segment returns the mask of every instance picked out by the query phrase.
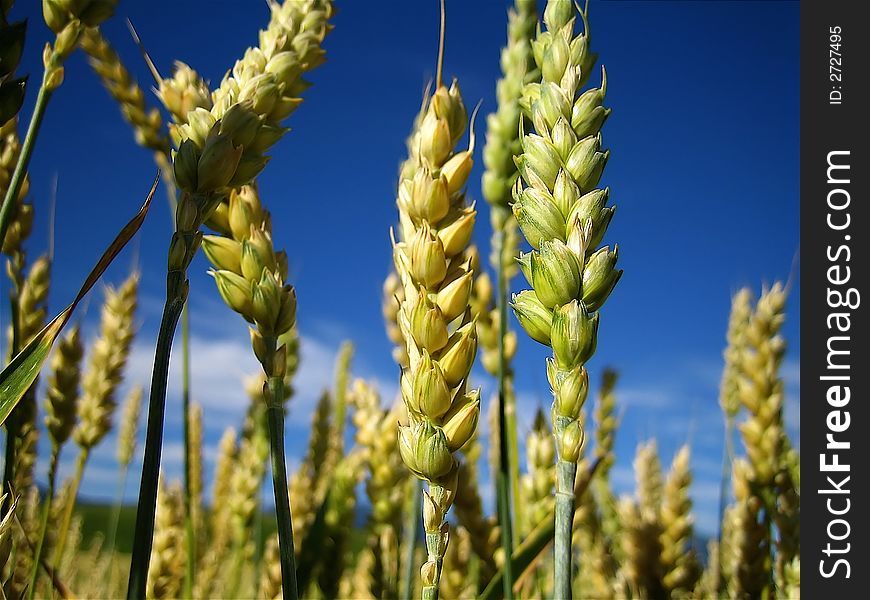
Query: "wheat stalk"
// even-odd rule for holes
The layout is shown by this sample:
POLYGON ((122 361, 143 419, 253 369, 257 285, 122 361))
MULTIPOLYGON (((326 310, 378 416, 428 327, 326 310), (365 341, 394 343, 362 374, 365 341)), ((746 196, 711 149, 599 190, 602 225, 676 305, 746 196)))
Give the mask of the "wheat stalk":
MULTIPOLYGON (((512 157, 521 152, 520 125, 523 120, 519 102, 524 85, 538 78, 531 50, 531 42, 537 22, 536 0, 518 0, 508 14, 508 41, 501 53, 502 77, 495 86, 499 109, 487 117, 487 131, 483 157, 486 168, 482 180, 483 196, 491 204, 490 218, 493 230, 491 262, 497 273, 497 298, 489 319, 479 319, 484 366, 498 378, 499 388, 498 392, 499 468, 496 475, 499 520, 502 528, 502 549, 507 556, 513 555, 513 544, 517 543, 519 532, 524 526, 522 513, 516 508, 519 498, 519 452, 512 370, 510 364, 516 349, 516 336, 507 326, 507 295, 511 280, 517 270, 514 258, 518 255, 519 239, 516 222, 509 209, 512 188, 518 173, 512 157)), ((512 596, 510 584, 512 577, 510 561, 507 561, 503 592, 509 600, 512 596)))
POLYGON ((409 164, 400 177, 398 199, 401 241, 394 242, 394 261, 405 292, 399 317, 409 358, 409 367, 403 370, 401 384, 403 400, 408 412, 409 424, 399 426, 399 449, 405 463, 416 476, 429 482, 429 492, 424 492, 423 512, 428 558, 421 571, 424 598, 437 598, 441 566, 447 543, 447 525, 444 518, 456 494, 458 465, 453 455, 474 433, 479 415, 479 392, 467 392, 467 378, 476 354, 476 331, 468 306, 472 274, 466 252, 476 214, 473 208, 466 207, 462 191, 472 165, 473 135, 468 151, 457 152, 453 150, 466 128, 466 112, 456 83, 449 88, 440 81, 440 68, 435 93, 428 101, 411 149, 409 164))
POLYGON ((523 152, 515 159, 521 176, 514 188, 513 213, 533 251, 520 257, 521 268, 533 289, 513 296, 513 310, 527 333, 534 339, 553 348, 554 357, 548 361, 547 371, 554 397, 553 420, 558 450, 556 553, 556 596, 570 597, 571 530, 577 462, 585 435, 578 420, 589 388, 585 364, 595 351, 599 311, 622 273, 615 268, 617 252, 606 247, 596 251, 614 211, 605 206, 609 191, 595 189, 610 152, 601 152, 600 128, 610 111, 602 107, 607 78, 602 74, 602 86, 578 93, 588 78, 597 56, 591 52, 586 11, 579 11, 586 30, 575 37, 574 30, 577 13, 570 2, 550 0, 543 15, 546 30, 540 31, 531 47, 541 74, 541 82, 526 85, 520 104, 531 117, 534 132, 522 136, 523 152))
MULTIPOLYGON (((726 335, 727 345, 723 353, 724 365, 720 387, 720 405, 725 416, 725 442, 723 450, 723 461, 720 481, 718 549, 729 547, 724 542, 725 512, 729 495, 729 485, 734 455, 734 447, 733 432, 736 418, 741 408, 739 386, 741 361, 746 350, 745 332, 752 313, 752 296, 749 288, 742 288, 732 296, 728 327, 726 335)), ((711 585, 716 590, 721 589, 721 581, 723 573, 722 561, 726 553, 719 551, 711 585)))
MULTIPOLYGON (((234 189, 250 183, 268 162, 264 153, 286 132, 281 123, 298 105, 305 86, 300 75, 324 62, 324 53, 320 45, 328 30, 332 7, 328 0, 272 2, 269 26, 261 32, 259 46, 248 50, 214 93, 211 109, 199 108, 189 112, 185 123, 173 125, 169 131, 177 149, 172 161, 176 184, 182 192, 176 211, 176 229, 169 246, 166 305, 157 344, 151 397, 149 401, 149 421, 128 597, 142 596, 147 576, 147 558, 153 526, 170 346, 188 291, 187 270, 201 243, 200 227, 234 189)), ((283 415, 282 364, 275 331, 288 322, 278 320, 273 300, 283 287, 275 282, 276 266, 272 264, 271 275, 264 278, 255 306, 261 343, 254 339, 258 356, 269 378, 269 414, 274 486, 280 533, 285 596, 296 598, 290 512, 286 496, 286 468, 283 455, 283 415)), ((233 299, 232 308, 244 308, 235 302, 244 300, 245 285, 228 275, 220 282, 233 299)), ((258 256, 263 247, 257 245, 245 260, 246 269, 259 261, 267 261, 270 256, 258 256)))

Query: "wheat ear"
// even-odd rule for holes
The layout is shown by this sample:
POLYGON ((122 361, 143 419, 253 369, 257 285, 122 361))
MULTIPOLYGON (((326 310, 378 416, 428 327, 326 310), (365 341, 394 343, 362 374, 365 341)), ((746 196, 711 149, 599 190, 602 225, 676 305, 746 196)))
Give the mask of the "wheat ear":
POLYGON ((176 483, 168 487, 161 484, 158 499, 153 547, 150 560, 149 576, 146 590, 147 598, 166 599, 178 598, 184 574, 185 555, 183 551, 184 545, 182 490, 180 484, 176 483))
POLYGON ((661 560, 662 568, 662 582, 670 597, 686 596, 693 591, 700 575, 700 568, 692 546, 694 532, 692 514, 692 502, 689 494, 692 478, 689 464, 690 452, 688 446, 682 446, 675 456, 664 487, 660 517, 662 528, 660 539, 662 550, 661 560))
POLYGON ((69 499, 64 517, 60 525, 53 564, 57 568, 65 547, 66 537, 82 476, 91 451, 104 437, 111 428, 113 415, 117 405, 115 395, 130 353, 135 331, 134 320, 137 302, 139 275, 134 271, 117 290, 111 287, 105 288, 105 300, 102 308, 99 335, 92 344, 87 366, 82 377, 82 394, 78 404, 78 424, 71 435, 80 449, 69 499))
POLYGON ((379 396, 373 386, 357 379, 352 386, 348 396, 349 402, 354 408, 353 421, 356 427, 356 443, 366 452, 366 462, 370 475, 365 484, 366 493, 371 506, 370 521, 373 539, 378 541, 369 550, 377 555, 371 562, 370 569, 377 567, 377 581, 371 572, 366 576, 371 578, 371 585, 382 591, 385 597, 396 597, 398 593, 399 566, 398 561, 398 542, 401 531, 401 518, 408 475, 398 451, 398 443, 395 433, 396 411, 385 411, 381 406, 379 396))
MULTIPOLYGON (((199 563, 199 572, 194 582, 193 594, 195 598, 211 597, 219 593, 217 584, 222 567, 230 545, 231 527, 227 527, 233 489, 232 478, 235 471, 238 451, 237 444, 237 435, 235 429, 231 427, 225 430, 218 445, 218 450, 213 479, 209 534, 209 544, 203 558, 199 563)), ((279 566, 278 583, 280 589, 280 568, 279 566)))
POLYGON ((456 82, 449 88, 438 79, 434 93, 427 103, 408 162, 400 177, 398 199, 401 241, 394 243, 394 262, 406 294, 399 315, 410 363, 401 376, 402 397, 408 412, 409 425, 399 427, 399 449, 405 463, 416 476, 429 482, 429 491, 423 494, 423 518, 428 558, 421 571, 424 599, 437 598, 441 566, 447 543, 447 525, 445 516, 455 497, 458 465, 453 455, 474 433, 479 415, 479 392, 467 392, 467 378, 476 354, 476 329, 468 307, 472 274, 465 252, 469 242, 476 213, 473 207, 467 207, 462 191, 472 166, 473 134, 468 151, 453 151, 466 128, 466 111, 456 82))
MULTIPOLYGON (((517 0, 508 15, 508 43, 501 53, 502 78, 496 84, 497 111, 487 117, 487 131, 483 157, 486 168, 482 180, 483 196, 491 206, 490 219, 493 228, 491 263, 497 274, 497 295, 488 319, 480 319, 482 356, 485 367, 499 379, 498 427, 500 431, 499 466, 496 475, 499 520, 502 528, 502 549, 508 556, 513 554, 513 545, 519 541, 519 530, 524 527, 522 512, 516 508, 519 498, 519 447, 511 363, 516 347, 516 334, 507 328, 507 297, 510 281, 517 273, 515 259, 518 253, 519 241, 517 226, 509 207, 512 187, 517 177, 517 169, 512 157, 521 151, 520 135, 522 116, 519 101, 524 85, 538 79, 531 49, 531 42, 537 22, 536 0, 517 0)), ((511 570, 508 560, 504 582, 504 593, 509 599, 512 594, 510 587, 511 570)))
POLYGON ((596 250, 612 217, 613 207, 605 207, 609 191, 596 188, 610 153, 601 151, 600 129, 610 110, 602 107, 607 81, 602 69, 602 87, 579 92, 589 77, 597 56, 591 50, 586 11, 579 12, 585 31, 575 37, 574 29, 578 14, 571 2, 550 0, 544 12, 545 30, 540 30, 531 47, 541 74, 541 82, 526 85, 520 104, 531 118, 534 132, 522 137, 523 152, 515 159, 521 176, 514 188, 513 213, 533 252, 521 255, 520 266, 533 289, 513 296, 513 308, 521 325, 532 338, 553 348, 553 358, 548 361, 547 371, 554 398, 552 414, 558 454, 556 505, 556 596, 567 598, 571 595, 571 530, 577 462, 585 435, 578 420, 589 389, 585 364, 595 352, 599 310, 622 274, 616 268, 617 250, 606 247, 596 250))

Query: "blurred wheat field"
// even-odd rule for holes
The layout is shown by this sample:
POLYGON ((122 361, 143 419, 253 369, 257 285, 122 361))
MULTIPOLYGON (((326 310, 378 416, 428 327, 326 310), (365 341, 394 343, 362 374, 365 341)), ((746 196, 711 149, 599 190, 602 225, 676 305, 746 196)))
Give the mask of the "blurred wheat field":
POLYGON ((42 78, 17 74, 25 39, 33 44, 33 24, 14 20, 13 0, 0 2, 0 237, 11 289, 7 363, 0 380, 5 449, 0 524, 0 598, 800 598, 800 460, 784 420, 785 305, 792 285, 779 282, 733 293, 723 356, 719 402, 725 439, 716 536, 706 540, 695 530, 690 442, 663 456, 655 439, 636 439, 633 494, 620 494, 613 474, 616 439, 634 433, 621 430, 619 368, 595 363, 598 336, 608 336, 607 299, 619 292, 618 243, 607 230, 612 219, 631 219, 610 202, 606 121, 620 117, 607 104, 608 73, 594 48, 589 8, 567 0, 515 0, 505 23, 507 43, 501 52, 496 111, 483 117, 468 108, 459 82, 446 76, 457 57, 445 51, 446 10, 443 1, 436 76, 422 96, 396 186, 396 220, 371 233, 391 243, 394 265, 383 282, 382 317, 397 369, 393 389, 358 376, 352 341, 342 345, 311 418, 304 456, 285 458, 285 418, 303 362, 293 273, 258 177, 269 165, 270 151, 305 114, 306 75, 326 63, 336 7, 331 0, 270 0, 260 35, 215 86, 185 62, 157 66, 141 47, 155 81, 139 83, 101 30, 119 0, 42 0, 48 30, 42 78), (125 385, 141 310, 140 271, 91 294, 100 328, 88 337, 72 317, 80 298, 56 318, 48 310, 54 255, 28 255, 35 211, 50 210, 29 196, 28 164, 50 101, 65 79, 64 62, 81 51, 132 130, 134 142, 150 152, 160 176, 141 210, 120 232, 83 287, 83 297, 141 225, 158 184, 173 208, 174 228, 167 229, 166 296, 149 387, 125 385), (201 248, 210 266, 212 296, 227 307, 227 327, 247 328, 258 369, 242 384, 249 398, 245 418, 223 432, 213 461, 205 458, 209 411, 191 397, 188 268, 201 248), (553 398, 550 411, 538 410, 530 429, 518 425, 517 347, 540 343, 553 355, 537 367, 553 398), (91 504, 80 488, 96 447, 115 432, 118 497, 112 505, 91 504), (172 341, 181 349, 182 439, 163 434, 172 341), (161 450, 174 441, 183 444, 181 478, 168 478, 161 468, 161 450), (467 184, 481 156, 483 203, 468 197, 467 184), (471 233, 485 215, 493 233, 487 248, 475 246, 471 233), (30 122, 19 119, 25 88, 39 88, 30 122), (123 504, 128 483, 139 491, 136 506, 123 504), (75 461, 71 476, 61 478, 60 457, 75 461), (485 120, 486 137, 475 136, 475 120, 485 120), (524 291, 508 294, 520 273, 524 291), (141 481, 130 477, 142 456, 141 481))

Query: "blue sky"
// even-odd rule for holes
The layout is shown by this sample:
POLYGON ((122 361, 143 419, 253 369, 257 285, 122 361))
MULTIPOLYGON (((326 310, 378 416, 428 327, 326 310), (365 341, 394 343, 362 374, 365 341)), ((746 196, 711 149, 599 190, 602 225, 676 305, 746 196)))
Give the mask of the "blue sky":
MULTIPOLYGON (((788 396, 787 418, 792 435, 799 434, 799 253, 798 3, 792 2, 592 2, 593 43, 608 71, 608 103, 614 110, 603 131, 611 157, 603 178, 618 208, 605 242, 619 244, 623 278, 602 313, 598 351, 589 366, 594 382, 607 364, 622 372, 618 390, 622 419, 613 481, 620 492, 633 489, 631 462, 637 442, 656 436, 666 465, 682 442, 692 443, 699 528, 714 531, 722 439, 717 393, 730 295, 741 286, 794 278, 784 333, 790 345, 784 367, 788 396)), ((379 381, 385 398, 392 398, 398 380, 380 315, 380 286, 390 265, 389 228, 396 220, 394 193, 404 142, 424 86, 434 73, 438 23, 436 2, 342 2, 326 43, 328 62, 314 73, 302 107, 287 121, 292 130, 274 149, 273 158, 260 179, 262 198, 272 212, 277 245, 287 250, 298 297, 303 360, 288 418, 287 446, 291 464, 302 454, 311 409, 321 388, 330 384, 334 354, 344 338, 356 343, 355 374, 379 381)), ((138 148, 114 104, 78 52, 68 62, 65 81, 50 104, 30 169, 37 220, 29 248, 34 257, 46 248, 51 179, 58 176, 52 313, 66 305, 106 243, 139 206, 156 172, 148 152, 138 148)), ((149 3, 124 2, 104 31, 145 88, 151 81, 122 22, 131 17, 159 68, 167 74, 174 59, 183 59, 215 83, 255 39, 269 16, 263 2, 157 0, 149 3)), ((243 321, 221 304, 201 256, 192 265, 193 395, 206 408, 206 458, 211 466, 222 429, 239 423, 247 404, 240 379, 256 370, 243 321)), ((494 110, 499 51, 505 40, 507 2, 449 2, 445 74, 458 78, 468 106, 480 101, 482 115, 494 110)), ((134 263, 143 271, 139 331, 127 380, 147 385, 161 307, 170 215, 161 195, 138 237, 105 278, 119 283, 134 263)), ((522 336, 516 363, 521 433, 527 431, 536 407, 550 404, 543 362, 547 350, 522 336)), ((19 3, 12 16, 29 18, 28 42, 21 70, 32 74, 24 114, 29 114, 41 73, 41 46, 49 36, 34 3, 19 3)), ((95 453, 81 492, 90 498, 110 498, 116 487, 113 435, 95 453)), ((180 406, 176 368, 169 396, 164 463, 168 476, 180 474, 180 406)), ((96 333, 99 291, 78 314, 89 336, 96 333)), ((481 199, 476 244, 488 249, 488 207, 481 199)), ((479 200, 482 163, 478 152, 468 194, 479 200)), ((487 398, 495 384, 481 372, 475 377, 487 398)), ((483 118, 475 126, 480 140, 486 131, 483 118)), ((67 448, 63 463, 68 468, 75 454, 67 448)))

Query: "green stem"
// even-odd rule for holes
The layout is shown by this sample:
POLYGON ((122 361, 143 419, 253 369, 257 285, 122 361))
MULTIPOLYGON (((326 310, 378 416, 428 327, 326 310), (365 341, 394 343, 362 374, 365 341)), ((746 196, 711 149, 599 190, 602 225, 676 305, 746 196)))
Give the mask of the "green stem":
POLYGON ((123 498, 129 473, 129 464, 122 466, 122 473, 119 479, 119 487, 117 491, 116 500, 111 519, 109 532, 106 547, 110 553, 106 576, 108 578, 112 578, 114 560, 116 554, 115 549, 116 537, 120 519, 120 515, 123 503, 123 498))
POLYGON ((47 87, 45 77, 39 89, 34 108, 15 168, 0 209, 0 240, 4 240, 12 217, 12 209, 16 202, 26 176, 26 173, 44 115, 53 91, 47 87))
MULTIPOLYGON (((509 482, 502 469, 497 474, 498 506, 499 519, 501 532, 502 547, 505 552, 504 556, 513 556, 511 517, 510 519, 510 497, 509 482)), ((511 561, 506 559, 504 563, 505 576, 503 579, 503 588, 504 598, 511 600, 513 596, 513 577, 511 561)), ((506 444, 502 442, 502 451, 506 444)))
MULTIPOLYGON (((15 444, 20 430, 20 426, 17 411, 13 410, 7 419, 5 426, 6 432, 3 481, 0 495, 9 491, 14 480, 15 470, 15 457, 16 451, 15 444)), ((13 277, 14 288, 10 293, 10 322, 11 336, 9 354, 10 360, 18 353, 20 344, 20 325, 18 316, 19 300, 21 282, 13 277)), ((10 493, 9 498, 10 506, 12 501, 12 496, 10 493)), ((5 238, 0 236, 0 243, 5 238)), ((3 505, 0 509, 6 509, 3 505)))
POLYGON ((723 565, 722 558, 722 538, 724 526, 724 519, 725 511, 728 499, 731 465, 733 458, 733 438, 734 420, 732 416, 726 414, 725 437, 723 452, 722 469, 720 481, 720 489, 718 513, 718 523, 717 544, 719 548, 717 562, 715 566, 714 579, 714 589, 718 591, 721 586, 723 565))
POLYGON ((186 266, 181 270, 169 270, 167 277, 167 296, 157 340, 150 395, 144 455, 133 543, 133 550, 127 594, 127 600, 144 599, 152 545, 162 444, 167 382, 173 336, 187 296, 186 266))
POLYGON ((241 581, 241 573, 244 562, 244 541, 238 541, 234 544, 233 561, 229 581, 227 588, 228 596, 232 598, 238 596, 238 591, 241 581))
MULTIPOLYGON (((263 559, 264 544, 263 533, 263 492, 262 488, 263 478, 258 479, 257 491, 258 489, 256 507, 254 511, 254 573, 260 573, 263 559)), ((257 576, 254 583, 254 596, 260 598, 260 586, 262 579, 257 576)))
MULTIPOLYGON (((501 532, 503 555, 510 558, 513 554, 513 539, 511 502, 512 486, 512 472, 507 417, 508 410, 507 405, 506 380, 508 376, 508 369, 505 348, 505 338, 507 330, 506 300, 507 284, 502 257, 505 234, 503 228, 496 233, 497 255, 499 257, 497 273, 498 294, 497 303, 499 311, 499 335, 498 344, 499 362, 498 383, 499 391, 498 416, 499 438, 499 471, 497 475, 498 513, 501 532)), ((513 581, 510 560, 505 560, 504 596, 508 600, 512 599, 512 585, 513 581)), ((514 413, 512 406, 510 412, 514 413)), ((516 431, 512 437, 516 437, 516 431)))
POLYGON ((60 529, 59 528, 57 539, 53 563, 53 569, 57 572, 64 552, 67 537, 81 481, 86 464, 89 457, 90 449, 86 448, 82 448, 78 457, 70 490, 67 497, 60 529))
POLYGON ((190 408, 189 337, 190 333, 188 304, 185 304, 182 310, 181 321, 182 349, 182 403, 183 417, 184 472, 185 532, 187 556, 183 590, 184 598, 189 600, 192 596, 197 554, 195 525, 193 517, 194 504, 192 495, 191 480, 191 457, 190 422, 190 408))
POLYGON ((60 448, 53 444, 48 473, 48 479, 47 488, 42 510, 40 531, 35 550, 33 554, 34 558, 30 581, 27 596, 28 600, 33 600, 37 581, 44 543, 45 535, 46 535, 51 506, 54 496, 59 454, 60 448))
MULTIPOLYGON (((279 376, 269 376, 267 384, 267 414, 270 436, 272 467, 272 474, 278 530, 283 596, 286 600, 296 600, 298 596, 291 512, 289 501, 284 442, 283 378, 279 376)), ((275 344, 273 339, 272 344, 273 349, 275 344)))
POLYGON ((577 471, 577 463, 560 460, 557 463, 557 486, 555 504, 555 550, 554 597, 563 600, 570 600, 572 596, 572 540, 573 518, 575 503, 574 485, 577 471))
POLYGON ((415 564, 415 552, 417 544, 419 526, 418 519, 422 509, 422 482, 414 477, 410 482, 409 488, 411 496, 406 512, 403 532, 405 553, 404 562, 404 571, 401 589, 401 600, 411 600, 413 592, 413 587, 415 564))

